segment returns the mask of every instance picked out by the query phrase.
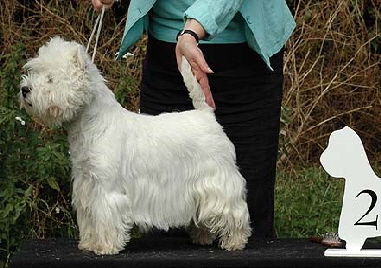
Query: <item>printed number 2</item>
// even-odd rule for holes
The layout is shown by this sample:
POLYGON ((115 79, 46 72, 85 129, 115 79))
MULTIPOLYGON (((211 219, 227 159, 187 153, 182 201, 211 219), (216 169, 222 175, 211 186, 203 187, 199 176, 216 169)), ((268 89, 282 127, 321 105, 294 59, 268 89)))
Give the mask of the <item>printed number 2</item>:
POLYGON ((355 197, 359 197, 362 194, 368 194, 371 198, 371 203, 366 213, 362 215, 362 217, 353 225, 366 225, 375 226, 375 227, 377 231, 377 225, 378 215, 376 215, 376 219, 373 221, 366 222, 362 222, 362 219, 367 215, 373 210, 375 206, 377 201, 377 197, 376 193, 372 190, 367 189, 362 191, 355 197))

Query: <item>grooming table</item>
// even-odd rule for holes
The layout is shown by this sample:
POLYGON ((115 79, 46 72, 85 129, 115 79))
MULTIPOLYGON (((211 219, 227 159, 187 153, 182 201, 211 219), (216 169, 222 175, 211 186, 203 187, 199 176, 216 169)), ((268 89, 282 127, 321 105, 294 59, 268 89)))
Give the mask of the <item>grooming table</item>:
MULTIPOLYGON (((277 239, 265 241, 250 241, 246 248, 242 251, 229 252, 213 246, 202 246, 192 244, 187 236, 159 234, 148 234, 138 239, 133 239, 120 254, 109 256, 98 256, 91 252, 84 252, 77 249, 77 241, 64 239, 28 240, 22 244, 11 260, 10 268, 33 267, 40 268, 44 267, 48 268, 58 267, 73 268, 100 267, 104 268, 123 267, 158 267, 162 268, 169 267, 283 267, 343 267, 347 268, 354 267, 381 267, 381 258, 347 258, 324 257, 325 246, 311 242, 307 239, 277 239)), ((377 240, 367 241, 364 248, 381 249, 381 244, 377 240)))

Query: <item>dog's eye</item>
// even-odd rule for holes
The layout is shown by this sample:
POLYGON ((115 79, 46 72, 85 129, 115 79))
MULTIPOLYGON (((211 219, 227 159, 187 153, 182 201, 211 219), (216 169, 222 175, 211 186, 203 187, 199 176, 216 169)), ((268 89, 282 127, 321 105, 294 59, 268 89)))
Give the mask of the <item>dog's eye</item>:
POLYGON ((50 74, 47 78, 48 79, 48 83, 53 83, 53 78, 50 74))

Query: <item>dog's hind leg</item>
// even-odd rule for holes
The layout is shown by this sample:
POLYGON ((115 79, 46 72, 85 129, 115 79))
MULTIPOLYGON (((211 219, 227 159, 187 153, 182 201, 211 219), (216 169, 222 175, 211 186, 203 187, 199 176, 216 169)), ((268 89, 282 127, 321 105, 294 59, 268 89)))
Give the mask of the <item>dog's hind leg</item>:
POLYGON ((220 244, 221 248, 231 251, 238 250, 242 250, 246 245, 251 234, 251 229, 249 223, 249 219, 247 207, 245 202, 241 205, 239 205, 235 208, 233 207, 229 214, 222 215, 222 222, 225 222, 225 226, 219 230, 218 234, 220 238, 220 244))
POLYGON ((248 238, 251 234, 248 209, 245 199, 245 182, 243 178, 234 171, 231 173, 217 171, 215 176, 204 179, 201 184, 196 186, 199 205, 198 208, 197 223, 209 228, 210 232, 216 234, 220 241, 221 248, 228 250, 239 250, 243 249, 248 241, 248 238))
POLYGON ((219 239, 219 243, 221 248, 229 251, 240 250, 244 248, 248 241, 248 239, 251 234, 251 229, 249 223, 249 219, 247 207, 246 203, 243 201, 242 205, 228 208, 224 208, 222 213, 214 215, 204 221, 204 224, 209 227, 210 232, 216 235, 219 239))

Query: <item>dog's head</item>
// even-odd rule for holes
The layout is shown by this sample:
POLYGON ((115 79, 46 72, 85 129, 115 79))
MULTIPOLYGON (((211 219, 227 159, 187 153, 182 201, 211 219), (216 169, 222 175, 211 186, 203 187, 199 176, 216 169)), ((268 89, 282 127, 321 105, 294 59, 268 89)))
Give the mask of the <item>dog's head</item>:
POLYGON ((43 46, 39 48, 38 55, 33 58, 28 60, 24 67, 27 74, 23 75, 20 87, 20 98, 21 108, 25 108, 29 114, 37 117, 43 122, 47 124, 60 124, 72 120, 80 110, 83 107, 91 102, 90 82, 87 70, 90 59, 82 46, 75 42, 66 41, 59 37, 54 37, 43 46))
POLYGON ((332 132, 332 133, 329 139, 328 145, 320 157, 320 161, 326 171, 333 177, 340 178, 344 178, 348 175, 354 175, 363 169, 363 167, 369 166, 368 159, 361 140, 354 130, 348 127, 343 127, 345 128, 332 132))

